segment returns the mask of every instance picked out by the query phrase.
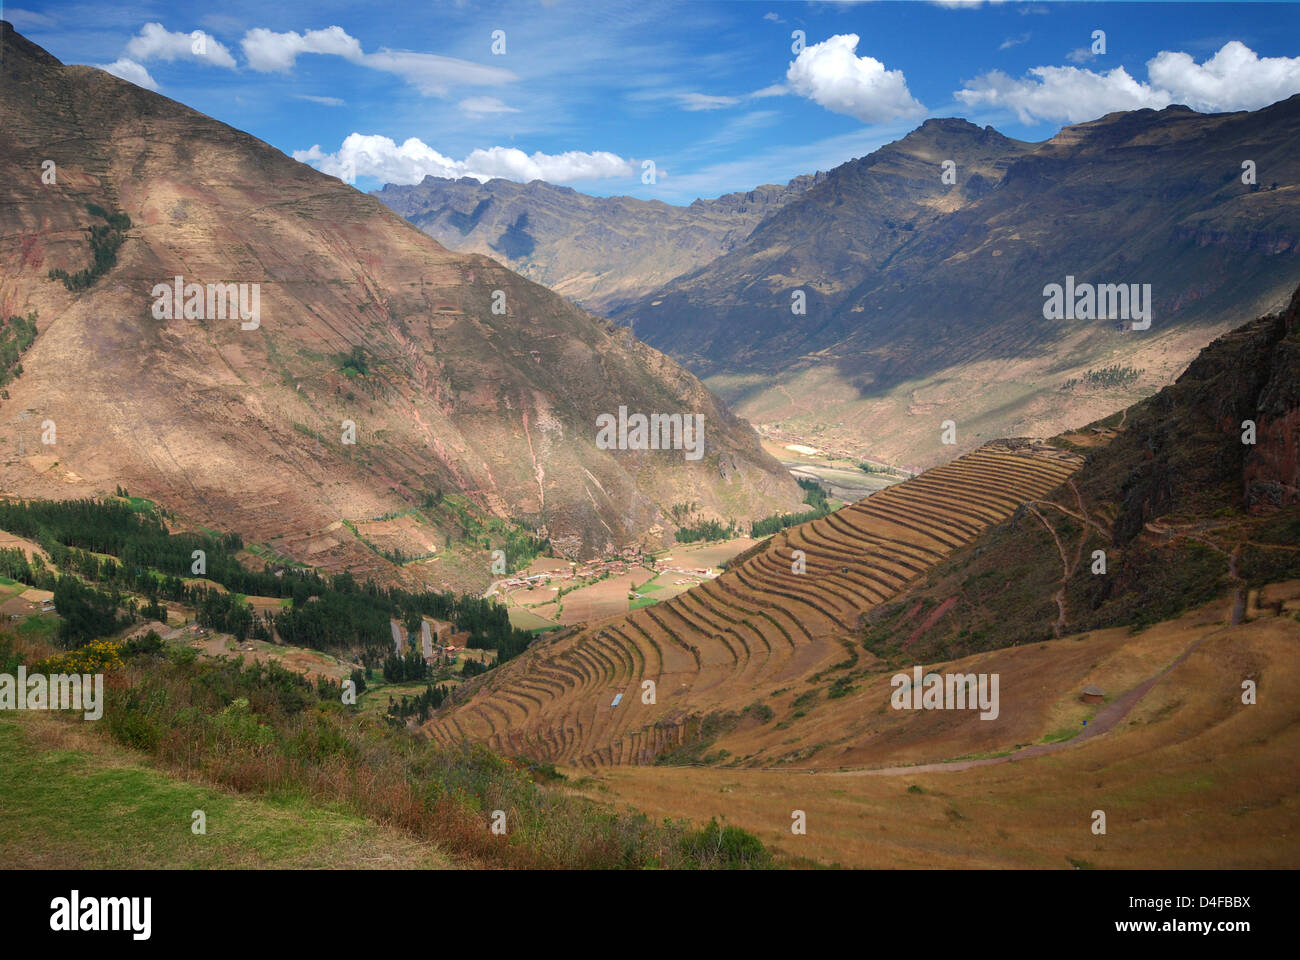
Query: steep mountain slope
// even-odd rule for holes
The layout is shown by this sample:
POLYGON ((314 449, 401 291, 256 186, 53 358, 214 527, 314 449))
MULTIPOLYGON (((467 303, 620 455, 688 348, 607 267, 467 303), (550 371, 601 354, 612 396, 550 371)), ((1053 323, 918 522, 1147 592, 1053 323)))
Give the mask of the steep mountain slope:
MULTIPOLYGON (((519 522, 575 554, 672 540, 668 509, 690 499, 715 516, 758 517, 798 504, 797 488, 749 429, 676 362, 486 257, 451 253, 378 202, 239 131, 93 68, 64 66, 4 24, 5 81, 0 90, 5 135, 0 141, 0 318, 36 314, 37 332, 0 404, 1 484, 9 494, 87 496, 121 484, 199 522, 239 531, 255 541, 279 537, 296 559, 352 565, 375 560, 340 522, 408 511, 445 493, 460 509, 519 522), (598 450, 597 418, 625 406, 633 413, 698 414, 704 417, 703 456, 692 461, 679 450, 598 450), (168 320, 161 299, 177 276, 186 284, 245 284, 247 306, 258 296, 259 316, 249 319, 219 313, 202 292, 168 320)), ((404 553, 440 552, 449 531, 419 515, 404 553)), ((473 579, 488 580, 487 557, 473 579)))
POLYGON ((879 457, 924 465, 951 455, 939 446, 939 421, 956 419, 960 450, 993 436, 1052 434, 1114 411, 1169 382, 1216 332, 1281 305, 1300 276, 1300 95, 1253 113, 1203 115, 1181 107, 1116 114, 1067 128, 1043 145, 1022 144, 959 120, 930 121, 903 139, 840 167, 776 213, 735 250, 618 311, 617 318, 697 371, 754 422, 775 423, 822 446, 857 444, 879 457), (1044 287, 1071 276, 1081 283, 1151 284, 1151 328, 1140 332, 1121 319, 1044 320, 1044 287), (1086 377, 1088 369, 1132 366, 1131 381, 1099 386, 1086 377), (956 186, 942 184, 942 162, 956 163, 956 186), (792 292, 804 291, 807 315, 792 314, 792 292), (1242 183, 1244 161, 1252 161, 1258 184, 1242 183))
POLYGON ((819 173, 801 176, 784 185, 766 185, 681 207, 626 197, 594 197, 538 180, 525 184, 498 178, 482 183, 473 178, 450 179, 428 176, 418 185, 387 184, 373 195, 450 249, 487 255, 595 312, 605 314, 684 273, 697 269, 740 244, 763 219, 826 176, 819 173))
POLYGON ((744 244, 700 270, 676 280, 616 314, 652 336, 677 345, 673 349, 708 373, 720 368, 773 370, 806 353, 837 342, 851 329, 876 319, 856 316, 847 300, 885 284, 895 290, 904 278, 891 268, 890 255, 926 233, 945 217, 976 202, 997 187, 1013 160, 1034 151, 1034 145, 1006 138, 992 129, 950 119, 929 121, 903 139, 862 158, 843 164, 756 229, 744 244), (792 314, 790 293, 797 288, 807 296, 807 315, 792 314), (942 183, 942 162, 951 158, 958 164, 956 185, 942 183))
MULTIPOLYGON (((1129 629, 1176 618, 1190 606, 1221 601, 1235 622, 1275 602, 1247 597, 1247 589, 1300 578, 1300 387, 1300 294, 1285 314, 1252 323, 1211 344, 1176 383, 1130 411, 1117 438, 1091 452, 1078 441, 998 441, 827 516, 777 534, 713 581, 669 600, 534 645, 430 721, 433 737, 482 739, 500 751, 589 767, 670 762, 825 766, 888 761, 923 747, 933 760, 1022 747, 1049 732, 1054 710, 1035 697, 1045 686, 1072 701, 1105 650, 1107 682, 1144 693, 1173 659, 1222 629, 1205 610, 1161 640, 1155 660, 1124 655, 1129 629), (965 672, 1004 671, 1001 703, 985 723, 967 713, 920 719, 914 711, 890 711, 891 675, 921 665, 936 673, 956 657, 965 672), (1109 628, 1102 644, 1061 648, 1054 659, 1012 656, 1005 648, 1109 628), (1258 443, 1242 444, 1241 421, 1256 421, 1258 443), (1104 572, 1094 572, 1094 548, 1106 551, 1104 572), (653 681, 654 698, 644 700, 645 680, 653 681)), ((1297 636, 1294 620, 1284 615, 1279 634, 1297 636)))
POLYGON ((1232 330, 1207 347, 1172 385, 1127 412, 1055 441, 1089 455, 1085 466, 1069 483, 995 527, 969 550, 958 551, 905 596, 870 612, 867 645, 879 655, 927 659, 953 656, 1080 631, 1154 623, 1232 590, 1238 619, 1246 614, 1250 591, 1272 582, 1300 577, 1300 292, 1298 288, 1286 310, 1232 330), (1253 439, 1242 425, 1254 423, 1253 439))

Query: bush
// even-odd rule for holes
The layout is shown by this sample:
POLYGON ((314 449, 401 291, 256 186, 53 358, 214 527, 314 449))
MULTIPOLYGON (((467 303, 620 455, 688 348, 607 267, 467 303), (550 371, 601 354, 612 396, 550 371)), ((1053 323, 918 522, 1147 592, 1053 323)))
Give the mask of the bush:
POLYGON ((127 640, 123 652, 127 658, 142 655, 158 654, 164 646, 161 636, 155 631, 150 629, 145 635, 127 640))
POLYGON ((157 747, 161 739, 160 732, 143 710, 139 694, 133 690, 128 690, 124 696, 117 697, 110 694, 108 707, 104 715, 109 731, 113 737, 126 746, 151 752, 157 747), (113 709, 115 700, 121 699, 117 709, 113 709))
POLYGON ((770 855, 758 837, 738 827, 732 826, 720 826, 715 817, 704 829, 683 838, 682 849, 688 858, 697 860, 706 865, 736 868, 756 868, 769 866, 771 861, 770 855))

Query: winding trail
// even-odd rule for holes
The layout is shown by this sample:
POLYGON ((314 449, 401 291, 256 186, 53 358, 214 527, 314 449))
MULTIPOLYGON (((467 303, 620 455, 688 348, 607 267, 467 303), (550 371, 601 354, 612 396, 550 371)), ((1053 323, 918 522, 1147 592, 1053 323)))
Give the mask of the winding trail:
POLYGON ((1157 683, 1181 664, 1205 641, 1230 627, 1219 627, 1193 641, 1175 660, 1157 674, 1130 690, 1110 704, 1105 705, 1079 735, 1059 743, 1033 745, 1004 756, 980 759, 846 771, 825 772, 825 776, 892 776, 923 773, 958 771, 1033 758, 1075 747, 1088 740, 1107 733, 1129 713, 1157 683))

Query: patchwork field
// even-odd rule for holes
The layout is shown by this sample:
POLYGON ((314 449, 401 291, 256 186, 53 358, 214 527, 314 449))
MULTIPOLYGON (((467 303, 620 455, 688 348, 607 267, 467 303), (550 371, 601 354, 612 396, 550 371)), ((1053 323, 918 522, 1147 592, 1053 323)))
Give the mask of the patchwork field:
POLYGON ((724 541, 678 544, 668 553, 654 559, 653 566, 633 566, 617 576, 581 577, 575 570, 577 563, 549 558, 537 558, 519 576, 553 575, 550 579, 503 591, 513 624, 524 629, 540 629, 574 625, 618 615, 635 608, 668 599, 706 580, 730 559, 755 545, 758 541, 744 536, 724 541), (643 593, 641 599, 633 599, 632 593, 643 593))

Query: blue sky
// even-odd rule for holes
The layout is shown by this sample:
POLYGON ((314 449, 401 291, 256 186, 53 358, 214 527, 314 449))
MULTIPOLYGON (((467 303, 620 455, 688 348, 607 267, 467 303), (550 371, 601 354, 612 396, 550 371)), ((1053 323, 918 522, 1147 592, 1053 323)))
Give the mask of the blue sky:
POLYGON ((962 116, 1024 140, 1045 140, 1065 125, 1121 109, 1184 103, 1201 110, 1253 109, 1300 91, 1300 4, 957 2, 659 2, 652 0, 530 0, 362 5, 328 0, 199 4, 125 1, 51 4, 21 0, 0 7, 18 30, 65 62, 102 66, 269 142, 367 190, 390 180, 413 182, 425 173, 547 179, 595 194, 624 194, 679 203, 825 170, 904 135, 928 117, 962 116), (504 33, 504 53, 493 53, 494 30, 504 33), (655 163, 655 183, 643 183, 647 159, 655 163), (1105 53, 1094 53, 1096 30, 1105 32, 1105 53), (803 31, 802 51, 794 52, 796 30, 803 31))

